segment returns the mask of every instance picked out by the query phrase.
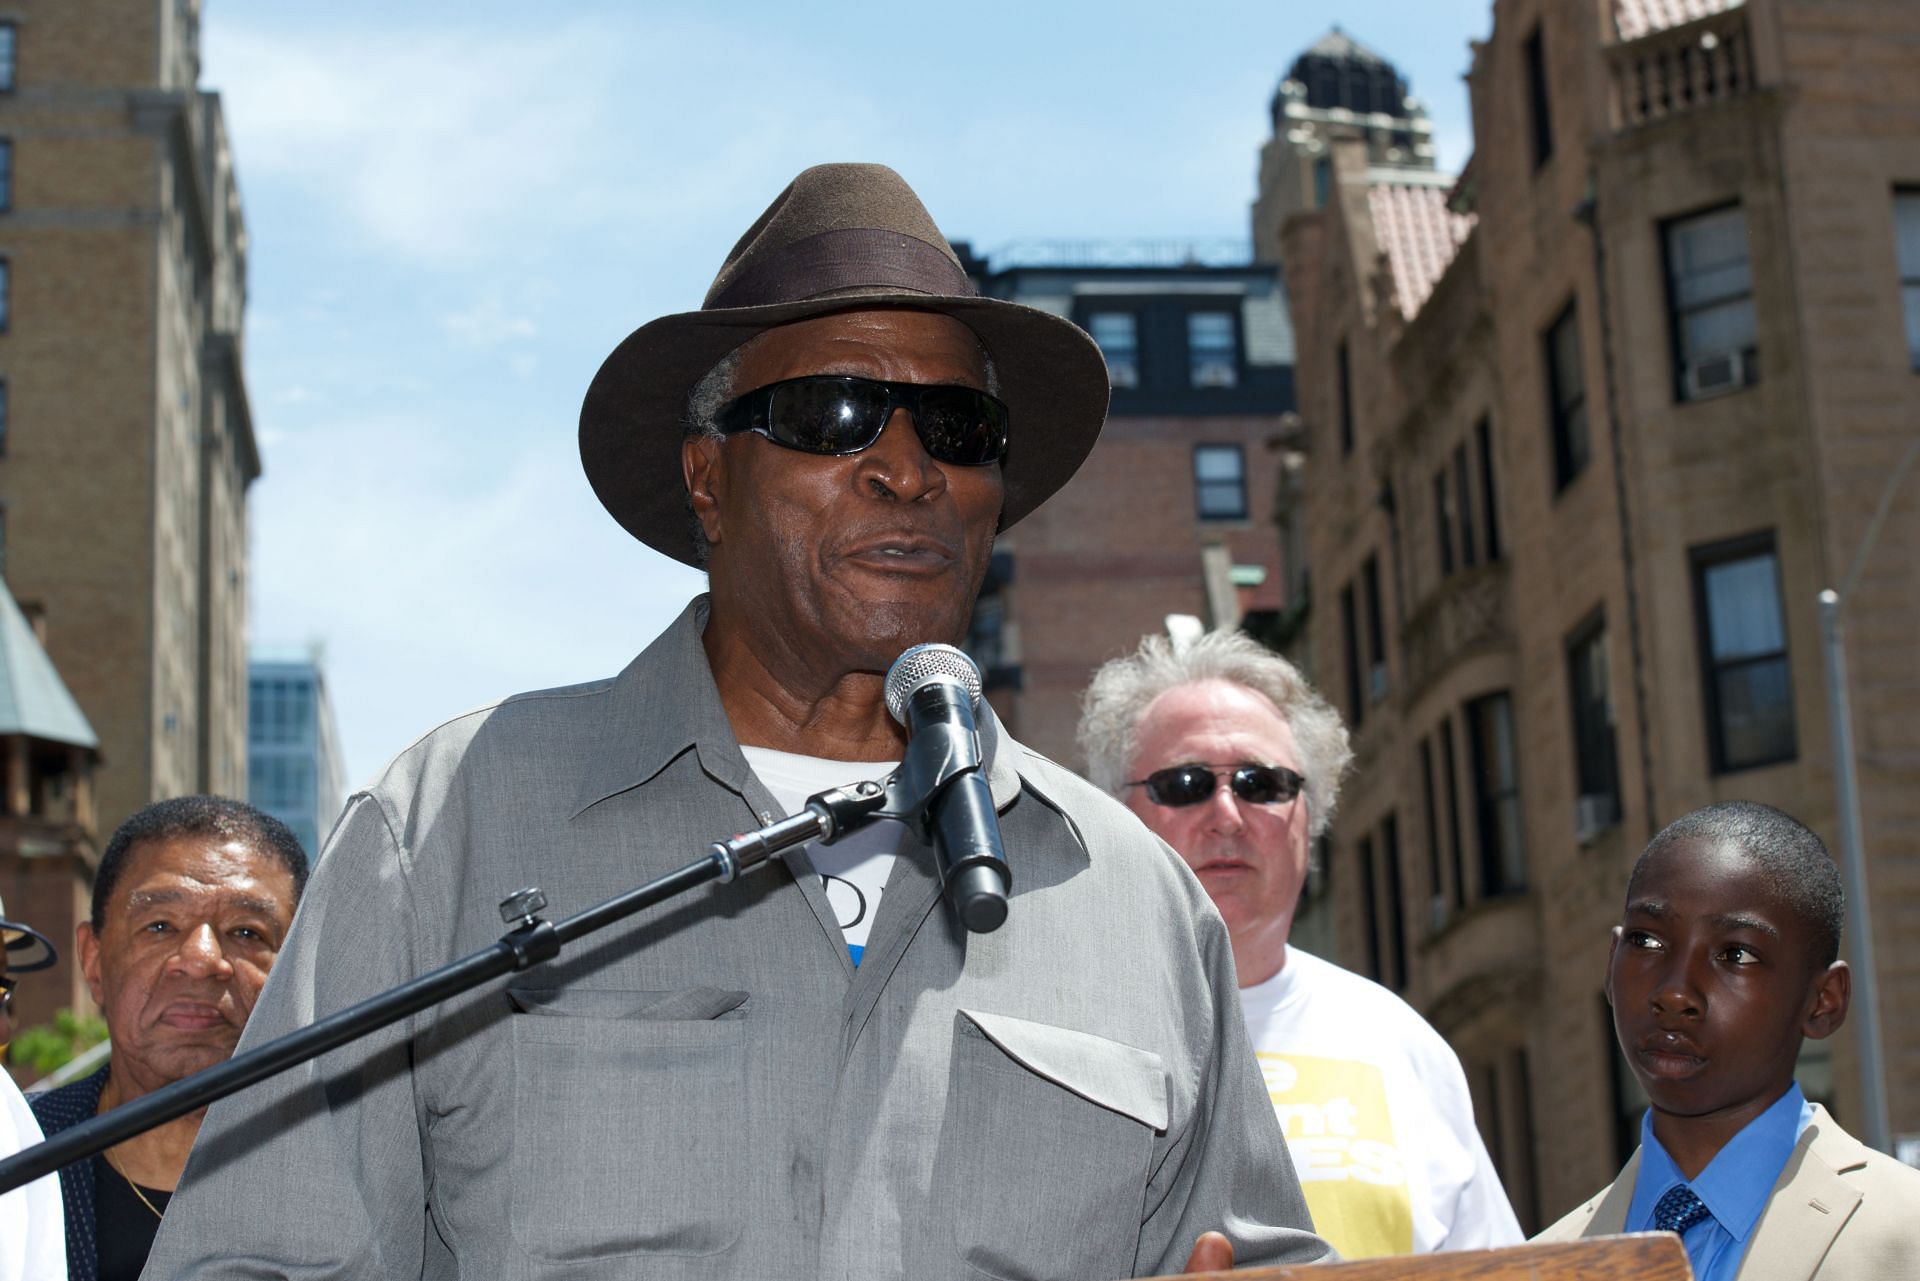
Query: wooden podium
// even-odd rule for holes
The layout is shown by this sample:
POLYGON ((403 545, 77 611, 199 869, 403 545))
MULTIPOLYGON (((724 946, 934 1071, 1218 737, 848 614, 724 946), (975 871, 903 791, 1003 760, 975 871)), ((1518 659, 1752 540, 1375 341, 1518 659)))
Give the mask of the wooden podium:
POLYGON ((1678 1237, 1669 1233, 1640 1233, 1552 1243, 1530 1244, 1506 1248, 1363 1260, 1345 1263, 1286 1266, 1198 1274, 1209 1281, 1487 1281, 1694 1281, 1690 1265, 1678 1237))

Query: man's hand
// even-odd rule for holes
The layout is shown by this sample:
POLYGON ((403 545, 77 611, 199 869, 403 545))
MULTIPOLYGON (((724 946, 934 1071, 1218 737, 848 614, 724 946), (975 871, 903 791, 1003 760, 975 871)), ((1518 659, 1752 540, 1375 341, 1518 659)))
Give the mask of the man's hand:
POLYGON ((1198 1238, 1183 1270, 1183 1274, 1194 1274, 1229 1270, 1233 1267, 1234 1255, 1231 1243, 1225 1235, 1216 1231, 1208 1231, 1198 1238))

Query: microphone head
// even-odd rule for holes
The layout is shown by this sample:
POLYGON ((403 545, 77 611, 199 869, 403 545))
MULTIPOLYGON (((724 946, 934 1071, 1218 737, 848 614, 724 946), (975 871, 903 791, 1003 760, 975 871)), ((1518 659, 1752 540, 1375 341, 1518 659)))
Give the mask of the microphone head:
POLYGON ((889 670, 885 682, 885 700, 890 713, 899 723, 906 724, 906 709, 908 701, 917 690, 932 682, 941 681, 960 685, 966 690, 970 706, 977 708, 983 685, 979 668, 969 656, 952 645, 929 643, 914 646, 902 653, 889 670))

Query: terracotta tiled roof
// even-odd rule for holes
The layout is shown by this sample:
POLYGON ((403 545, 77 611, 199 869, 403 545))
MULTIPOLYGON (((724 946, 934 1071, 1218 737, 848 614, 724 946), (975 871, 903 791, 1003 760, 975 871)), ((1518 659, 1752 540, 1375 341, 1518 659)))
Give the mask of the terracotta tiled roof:
POLYGON ((1724 10, 1739 7, 1745 0, 1614 0, 1614 14, 1617 32, 1621 41, 1630 41, 1652 33, 1693 21, 1724 10))
POLYGON ((1410 318, 1418 313, 1474 224, 1474 216, 1455 214, 1447 208, 1448 189, 1443 186, 1380 183, 1369 188, 1369 205, 1379 248, 1387 256, 1392 272, 1396 298, 1403 315, 1410 318))

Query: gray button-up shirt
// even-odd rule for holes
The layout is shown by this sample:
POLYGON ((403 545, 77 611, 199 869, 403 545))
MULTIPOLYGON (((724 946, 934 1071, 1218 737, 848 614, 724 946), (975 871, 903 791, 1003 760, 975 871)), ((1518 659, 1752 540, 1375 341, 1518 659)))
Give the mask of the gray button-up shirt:
MULTIPOLYGON (((572 945, 565 955, 214 1106, 158 1240, 145 1277, 453 1278, 1103 1278, 1177 1271, 1201 1231, 1226 1230, 1243 1264, 1323 1257, 1241 1023, 1227 934, 1204 893, 1177 858, 1110 798, 1011 740, 986 711, 981 740, 1014 879, 1008 922, 994 934, 965 936, 942 905, 932 849, 910 842, 902 851, 857 971, 804 856, 695 892, 572 945)), ((487 944, 502 933, 496 901, 521 885, 542 885, 558 919, 698 857, 709 842, 780 816, 732 736, 699 640, 706 607, 699 601, 615 680, 520 696, 443 725, 402 754, 340 820, 242 1042, 249 1047, 487 944)))

